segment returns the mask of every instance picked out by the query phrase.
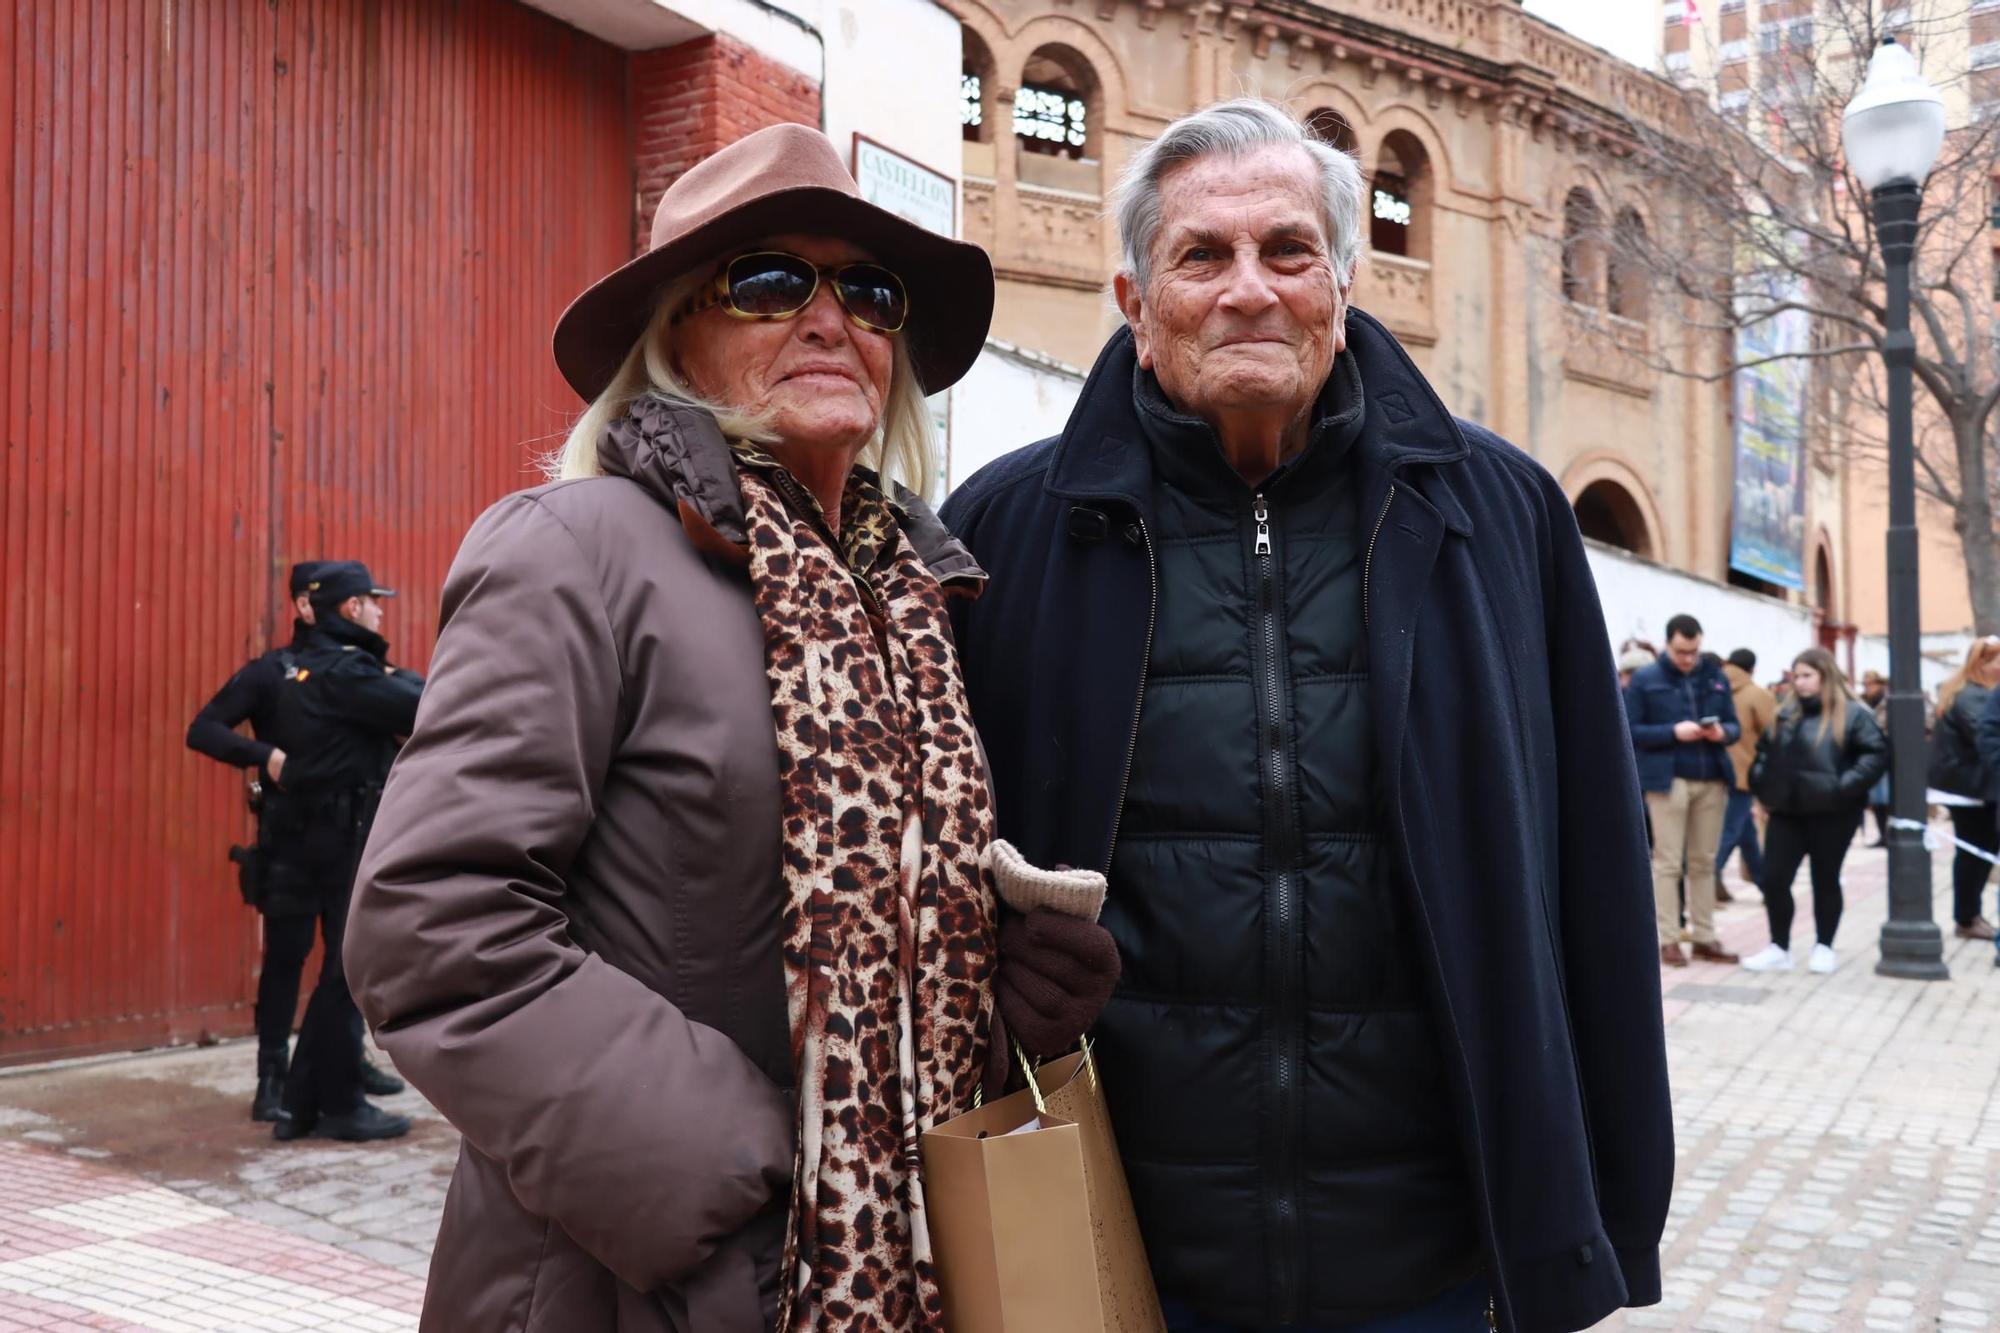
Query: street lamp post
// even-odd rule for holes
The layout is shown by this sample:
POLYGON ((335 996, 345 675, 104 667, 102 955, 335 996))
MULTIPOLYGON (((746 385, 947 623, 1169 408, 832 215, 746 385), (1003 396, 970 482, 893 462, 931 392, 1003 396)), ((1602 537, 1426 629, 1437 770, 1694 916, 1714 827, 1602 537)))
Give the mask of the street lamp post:
POLYGON ((1910 326, 1910 282, 1922 189, 1943 143, 1943 99, 1924 79, 1911 52, 1888 37, 1873 54, 1863 86, 1843 114, 1843 140, 1848 168, 1870 193, 1886 274, 1886 336, 1883 347, 1888 393, 1889 518, 1887 560, 1891 666, 1889 725, 1892 754, 1892 823, 1888 836, 1890 914, 1881 933, 1878 974, 1913 979, 1949 979, 1942 957, 1942 937, 1932 913, 1931 860, 1921 834, 1926 818, 1926 752, 1921 672, 1912 408, 1915 345, 1910 326))

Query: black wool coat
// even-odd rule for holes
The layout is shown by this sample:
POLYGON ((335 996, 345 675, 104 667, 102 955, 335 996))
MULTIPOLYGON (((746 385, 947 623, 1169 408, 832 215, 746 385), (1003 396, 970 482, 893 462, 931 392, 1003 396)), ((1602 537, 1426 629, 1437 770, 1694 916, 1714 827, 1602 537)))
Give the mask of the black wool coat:
MULTIPOLYGON (((1350 310, 1347 330, 1368 406, 1355 449, 1359 507, 1369 538, 1362 595, 1386 852, 1422 935, 1419 950, 1502 1328, 1581 1330, 1621 1307, 1660 1299, 1659 1245, 1672 1187, 1673 1146, 1648 853, 1632 749, 1604 621, 1574 516, 1558 483, 1532 459, 1481 427, 1452 419, 1404 351, 1373 317, 1350 310)), ((1132 338, 1121 330, 1101 353, 1064 432, 993 463, 956 491, 942 514, 992 577, 983 596, 954 609, 958 646, 995 784, 1000 831, 1036 863, 1105 867, 1123 802, 1154 604, 1150 458, 1134 419, 1132 338)))

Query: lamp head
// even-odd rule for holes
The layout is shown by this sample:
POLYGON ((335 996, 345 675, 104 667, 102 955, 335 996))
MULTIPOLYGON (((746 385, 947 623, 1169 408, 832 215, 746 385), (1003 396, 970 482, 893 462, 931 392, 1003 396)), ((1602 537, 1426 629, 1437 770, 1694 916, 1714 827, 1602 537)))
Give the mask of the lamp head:
POLYGON ((1936 162, 1944 137, 1945 117, 1942 97, 1924 78, 1913 55, 1892 38, 1886 38, 1871 57, 1863 85, 1843 113, 1842 136, 1848 167, 1870 192, 1893 183, 1906 182, 1921 186, 1936 162))

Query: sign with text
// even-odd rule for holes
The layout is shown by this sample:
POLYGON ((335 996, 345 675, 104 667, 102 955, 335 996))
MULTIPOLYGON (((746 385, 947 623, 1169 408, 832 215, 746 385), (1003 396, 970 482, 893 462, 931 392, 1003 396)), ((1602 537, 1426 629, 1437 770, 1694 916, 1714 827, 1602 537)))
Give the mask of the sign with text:
POLYGON ((956 237, 957 185, 952 179, 857 133, 854 138, 854 174, 864 200, 946 237, 956 237))

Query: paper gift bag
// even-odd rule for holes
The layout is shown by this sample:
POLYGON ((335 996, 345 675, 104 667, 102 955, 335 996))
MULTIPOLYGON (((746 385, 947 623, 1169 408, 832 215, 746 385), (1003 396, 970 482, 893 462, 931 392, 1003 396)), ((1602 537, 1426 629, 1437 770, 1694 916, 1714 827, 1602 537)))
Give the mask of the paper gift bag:
POLYGON ((1083 1050, 1041 1066, 1034 1076, 1049 1112, 1075 1123, 1081 1136, 1084 1176, 1089 1199, 1099 1290, 1106 1329, 1121 1333, 1159 1333, 1165 1325, 1096 1066, 1087 1044, 1083 1050))
POLYGON ((921 1141, 927 1212, 948 1327, 954 1333, 1160 1333, 1163 1322, 1096 1074, 1084 1051, 1042 1067, 1032 1086, 926 1132, 921 1141))

